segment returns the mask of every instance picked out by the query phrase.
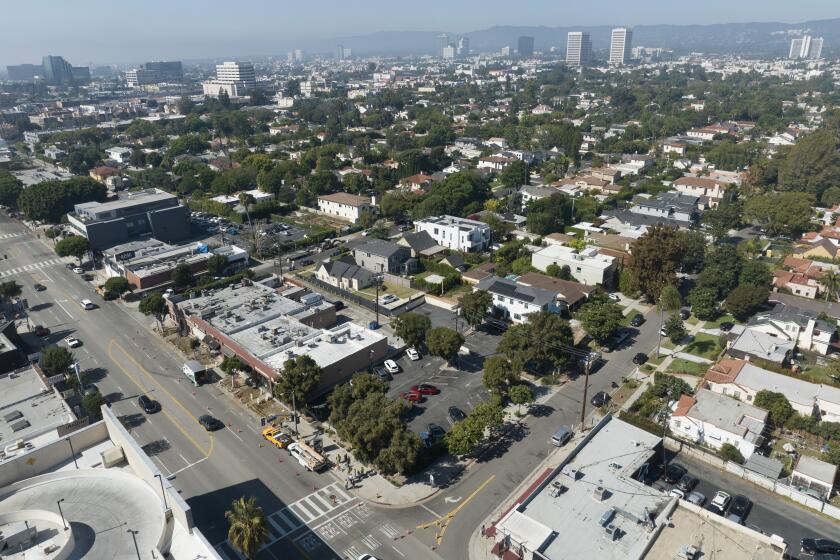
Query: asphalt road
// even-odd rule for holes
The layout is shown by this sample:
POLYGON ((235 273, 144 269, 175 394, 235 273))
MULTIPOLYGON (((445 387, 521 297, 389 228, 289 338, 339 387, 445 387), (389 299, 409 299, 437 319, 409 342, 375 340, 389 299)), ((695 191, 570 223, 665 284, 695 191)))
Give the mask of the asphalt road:
POLYGON ((256 497, 271 521, 272 541, 259 558, 342 558, 354 551, 373 553, 383 558, 429 557, 429 550, 413 537, 401 538, 392 551, 392 538, 385 534, 401 530, 388 524, 389 516, 362 505, 359 499, 342 495, 343 487, 331 473, 315 474, 304 471, 286 452, 262 444, 258 424, 240 405, 214 385, 194 387, 180 374, 182 358, 148 328, 153 321, 130 314, 121 303, 103 301, 86 281, 65 268, 47 243, 38 239, 21 224, 4 216, 0 217, 0 251, 9 257, 0 262, 2 280, 14 279, 24 286, 23 296, 30 302, 30 322, 45 325, 54 333, 52 343, 73 334, 84 344, 73 353, 124 421, 136 439, 191 506, 197 526, 213 545, 225 541, 227 525, 223 514, 233 500, 243 495, 256 497), (328 542, 312 530, 332 517, 343 515, 351 509, 354 520, 342 518, 341 532, 328 542), (143 415, 136 403, 137 396, 146 392, 161 403, 163 411, 151 416, 143 415), (201 414, 212 414, 229 426, 212 434, 204 431, 196 420, 201 414), (84 311, 78 302, 86 297, 100 305, 96 310, 84 311), (36 293, 31 286, 38 281, 48 290, 36 293))

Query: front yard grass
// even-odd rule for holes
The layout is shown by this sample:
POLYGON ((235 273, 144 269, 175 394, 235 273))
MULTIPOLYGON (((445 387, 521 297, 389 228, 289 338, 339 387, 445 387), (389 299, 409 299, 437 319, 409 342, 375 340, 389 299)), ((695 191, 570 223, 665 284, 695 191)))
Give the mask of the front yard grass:
POLYGON ((717 336, 700 332, 695 335, 694 340, 685 347, 683 351, 712 361, 716 360, 718 356, 723 349, 720 344, 717 336))
POLYGON ((708 368, 708 364, 701 364, 680 358, 675 358, 666 369, 666 373, 681 373, 696 376, 700 376, 704 375, 708 368))
MULTIPOLYGON (((401 286, 387 282, 379 289, 380 296, 387 294, 392 294, 400 298, 405 299, 410 297, 417 293, 417 290, 407 287, 401 286)), ((375 299, 376 295, 376 291, 375 287, 368 287, 358 293, 364 297, 375 299)))
POLYGON ((737 324, 740 322, 736 320, 730 314, 725 314, 712 321, 707 321, 704 326, 704 328, 712 329, 719 328, 722 323, 727 322, 737 324))

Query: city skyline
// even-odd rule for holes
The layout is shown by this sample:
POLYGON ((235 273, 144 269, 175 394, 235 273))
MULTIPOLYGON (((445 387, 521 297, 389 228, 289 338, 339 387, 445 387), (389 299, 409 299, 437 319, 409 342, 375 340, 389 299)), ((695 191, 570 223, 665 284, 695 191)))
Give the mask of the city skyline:
MULTIPOLYGON (((642 6, 630 6, 618 0, 607 0, 597 14, 582 7, 535 0, 520 5, 514 18, 502 18, 498 15, 504 4, 498 0, 479 3, 471 0, 454 5, 434 0, 423 10, 409 17, 394 14, 393 6, 378 0, 366 3, 364 9, 329 0, 324 9, 335 17, 325 22, 320 11, 308 11, 303 7, 279 6, 257 1, 248 2, 238 11, 226 11, 223 17, 213 17, 213 11, 220 3, 211 1, 198 4, 192 0, 172 4, 151 0, 143 12, 129 14, 133 23, 130 35, 123 28, 112 24, 121 16, 121 8, 96 0, 88 3, 86 11, 55 4, 46 17, 42 6, 14 0, 2 8, 9 22, 39 21, 35 31, 28 25, 11 25, 0 38, 0 66, 35 62, 47 54, 60 54, 75 64, 133 64, 149 59, 199 59, 275 55, 289 50, 295 41, 306 45, 343 38, 393 32, 443 32, 460 35, 499 26, 620 26, 699 24, 770 22, 777 23, 796 23, 837 17, 836 4, 825 0, 811 1, 807 7, 778 1, 761 2, 750 0, 733 5, 719 0, 707 2, 704 10, 687 21, 683 12, 670 4, 657 0, 642 6), (79 38, 78 29, 96 29, 96 33, 79 38), (441 12, 446 12, 446 29, 441 28, 441 12), (602 13, 609 13, 610 21, 602 20, 602 13), (255 9, 263 15, 254 19, 255 9), (758 14, 774 14, 763 18, 758 14)), ((318 49, 331 53, 335 46, 318 49)), ((565 44, 565 34, 557 43, 565 44)))

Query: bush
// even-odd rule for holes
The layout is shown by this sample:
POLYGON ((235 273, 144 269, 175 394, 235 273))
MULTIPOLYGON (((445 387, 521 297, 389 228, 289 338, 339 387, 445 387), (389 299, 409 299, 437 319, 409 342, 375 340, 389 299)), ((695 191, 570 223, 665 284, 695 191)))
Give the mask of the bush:
POLYGON ((739 450, 733 445, 728 443, 724 443, 718 451, 718 455, 721 459, 725 461, 734 462, 738 464, 744 464, 745 459, 739 450))

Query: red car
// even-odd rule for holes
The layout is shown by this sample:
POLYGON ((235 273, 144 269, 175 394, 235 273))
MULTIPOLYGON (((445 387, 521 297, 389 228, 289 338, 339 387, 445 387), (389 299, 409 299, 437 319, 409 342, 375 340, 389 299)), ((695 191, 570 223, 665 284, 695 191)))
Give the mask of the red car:
POLYGON ((38 325, 34 327, 33 332, 36 336, 43 337, 47 336, 50 334, 50 330, 44 326, 38 325))
POLYGON ((424 383, 410 387, 410 391, 412 393, 422 395, 436 395, 440 393, 440 389, 430 384, 424 383))
POLYGON ((425 399, 420 393, 414 392, 410 392, 408 393, 400 393, 400 397, 412 403, 421 403, 425 401, 425 399))

